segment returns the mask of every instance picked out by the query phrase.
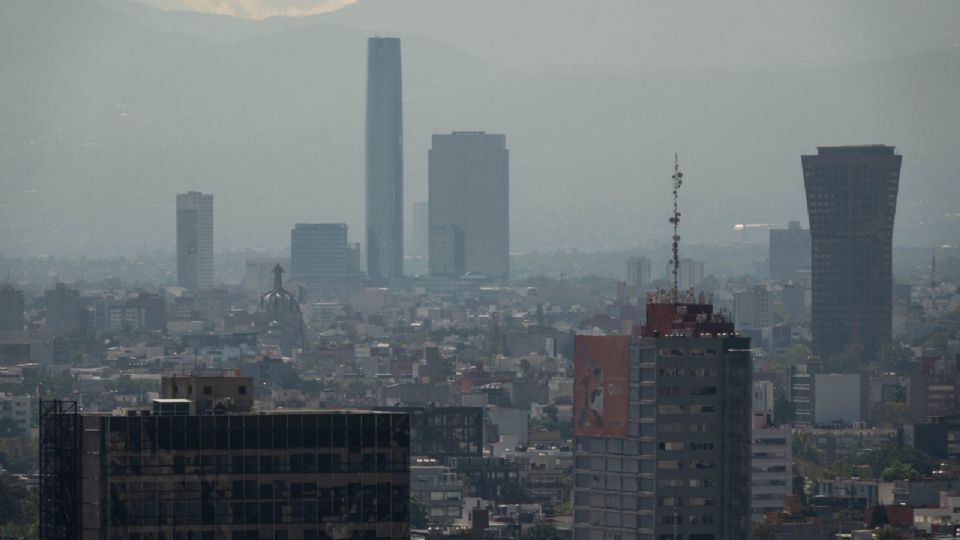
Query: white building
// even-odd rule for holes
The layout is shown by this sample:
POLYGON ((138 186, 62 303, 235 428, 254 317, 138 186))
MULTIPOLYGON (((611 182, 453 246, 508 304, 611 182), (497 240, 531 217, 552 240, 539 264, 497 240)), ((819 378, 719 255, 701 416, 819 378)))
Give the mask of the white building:
POLYGON ((792 492, 792 432, 790 427, 754 430, 752 435, 751 458, 751 512, 753 521, 763 520, 765 513, 783 510, 784 497, 792 492))

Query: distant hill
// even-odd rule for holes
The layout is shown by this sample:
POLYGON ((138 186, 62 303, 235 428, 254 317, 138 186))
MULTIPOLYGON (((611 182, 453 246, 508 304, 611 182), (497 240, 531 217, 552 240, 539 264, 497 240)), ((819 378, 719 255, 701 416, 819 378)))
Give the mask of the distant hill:
POLYGON ((403 38, 406 201, 426 198, 426 154, 432 133, 468 128, 505 133, 511 153, 512 227, 514 251, 560 248, 619 249, 666 237, 672 152, 679 152, 688 180, 682 196, 684 238, 701 243, 731 239, 733 223, 806 221, 799 157, 819 145, 880 142, 895 145, 905 155, 896 243, 923 245, 960 238, 956 127, 960 122, 960 48, 948 43, 958 20, 954 3, 928 3, 929 10, 879 12, 868 4, 796 3, 816 7, 806 14, 797 6, 778 13, 769 2, 722 3, 743 9, 698 11, 691 3, 611 1, 594 10, 566 0, 366 0, 329 14, 257 22, 195 13, 164 12, 125 1, 11 0, 0 5, 0 251, 16 254, 113 254, 174 247, 173 194, 190 188, 215 193, 217 247, 275 249, 288 245, 292 223, 346 221, 356 242, 363 226, 363 137, 366 37, 378 32, 403 38), (805 34, 820 19, 827 21, 818 34, 805 34))

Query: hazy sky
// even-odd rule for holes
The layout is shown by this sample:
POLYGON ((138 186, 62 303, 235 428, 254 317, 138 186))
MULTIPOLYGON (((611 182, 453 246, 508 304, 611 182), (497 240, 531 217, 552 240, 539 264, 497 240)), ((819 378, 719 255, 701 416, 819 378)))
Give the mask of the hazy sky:
POLYGON ((245 18, 256 20, 260 20, 270 17, 299 17, 320 14, 335 10, 355 2, 357 0, 136 0, 145 4, 161 9, 171 11, 188 11, 245 18))
POLYGON ((895 243, 923 246, 960 239, 960 153, 957 148, 960 97, 960 1, 732 0, 718 3, 687 0, 359 0, 355 2, 287 0, 12 0, 0 3, 0 186, 0 252, 12 254, 123 255, 174 248, 174 194, 193 189, 215 194, 215 249, 288 250, 290 230, 296 222, 346 222, 352 241, 363 241, 363 140, 366 40, 370 35, 395 35, 403 39, 405 208, 426 197, 426 160, 431 134, 465 129, 504 133, 511 153, 511 236, 513 251, 628 248, 669 238, 670 176, 675 151, 687 178, 681 198, 684 242, 715 243, 739 240, 734 224, 807 222, 799 157, 821 145, 885 143, 904 154, 895 243))

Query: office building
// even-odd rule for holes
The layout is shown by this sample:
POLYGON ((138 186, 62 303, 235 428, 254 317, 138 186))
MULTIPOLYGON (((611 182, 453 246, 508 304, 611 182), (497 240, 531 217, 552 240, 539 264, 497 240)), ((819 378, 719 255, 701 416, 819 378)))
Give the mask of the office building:
POLYGON ((626 264, 626 285, 643 290, 648 290, 652 280, 650 260, 644 257, 631 257, 626 264))
POLYGON ((22 331, 24 328, 24 299, 23 292, 6 283, 0 286, 0 331, 22 331))
POLYGON ((892 332, 892 239, 902 157, 895 154, 892 146, 873 145, 867 146, 818 147, 818 155, 806 155, 801 157, 809 217, 812 248, 812 342, 814 355, 826 358, 839 354, 855 343, 860 345, 868 356, 890 341, 892 332))
POLYGON ((574 539, 612 538, 717 540, 749 536, 750 499, 751 385, 749 339, 735 336, 733 325, 714 314, 711 304, 673 304, 665 296, 647 304, 647 323, 638 339, 627 336, 576 336, 574 428, 575 432, 574 539))
POLYGON ((465 131, 433 136, 429 159, 429 270, 431 275, 444 276, 457 276, 468 273, 497 278, 507 278, 509 271, 509 157, 504 135, 465 131))
POLYGON ((342 223, 332 224, 308 224, 298 223, 291 231, 291 276, 293 280, 311 286, 333 281, 343 281, 350 277, 349 272, 352 262, 347 237, 347 225, 342 223))
POLYGON ((368 40, 368 62, 366 124, 366 162, 365 181, 367 272, 370 278, 379 279, 400 277, 403 273, 403 162, 402 93, 400 40, 396 38, 373 37, 368 40))
POLYGON ((192 191, 184 194, 178 194, 176 198, 177 208, 177 284, 188 289, 208 289, 213 287, 213 195, 192 191))
POLYGON ((802 274, 810 269, 811 259, 811 247, 810 230, 802 229, 798 221, 790 221, 787 229, 770 229, 769 234, 769 266, 770 278, 777 281, 785 282, 798 280, 802 274))
POLYGON ((73 402, 40 402, 40 537, 46 539, 88 539, 103 538, 229 540, 264 539, 310 540, 367 538, 381 540, 409 537, 409 418, 403 413, 345 410, 254 413, 244 411, 194 414, 190 399, 157 399, 151 410, 129 411, 124 415, 80 413, 73 402))

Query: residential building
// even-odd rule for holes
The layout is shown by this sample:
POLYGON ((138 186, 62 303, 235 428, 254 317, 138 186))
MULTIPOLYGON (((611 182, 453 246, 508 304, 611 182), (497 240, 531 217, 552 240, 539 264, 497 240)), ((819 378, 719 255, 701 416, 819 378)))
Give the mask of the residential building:
POLYGON ((432 276, 458 276, 469 273, 504 279, 509 275, 509 153, 506 148, 504 135, 462 131, 449 134, 433 135, 429 158, 428 190, 429 194, 429 269, 432 276))
POLYGON ((711 304, 674 303, 661 297, 647 303, 647 325, 638 339, 625 336, 576 336, 575 420, 574 539, 615 538, 664 539, 668 538, 701 539, 746 538, 749 533, 750 499, 750 451, 751 385, 749 339, 735 336, 733 325, 714 314, 711 304))
POLYGON ((213 238, 213 195, 191 191, 176 196, 177 255, 177 285, 189 289, 211 289, 214 283, 213 238))
POLYGON ((766 512, 780 512, 784 506, 784 497, 792 493, 792 429, 788 426, 775 428, 755 429, 752 434, 751 455, 751 512, 753 521, 762 521, 766 512))
POLYGON ((403 276, 403 144, 401 56, 400 38, 374 37, 368 40, 366 115, 366 165, 365 172, 367 273, 371 278, 381 279, 403 276))
POLYGON ((808 363, 789 365, 787 373, 788 399, 794 407, 794 425, 810 425, 814 423, 815 394, 815 376, 821 369, 819 362, 808 362, 808 363))
POLYGON ((784 282, 795 281, 799 279, 802 273, 809 271, 811 263, 811 243, 810 230, 801 228, 799 221, 790 221, 787 229, 770 229, 769 234, 769 266, 770 278, 776 281, 784 282))
POLYGON ((651 261, 645 257, 631 257, 626 264, 626 285, 639 289, 643 291, 648 289, 652 281, 651 268, 651 261))
POLYGON ((819 147, 817 155, 806 155, 801 158, 808 209, 812 250, 812 331, 813 353, 823 359, 839 354, 856 343, 869 355, 890 341, 892 332, 892 240, 902 156, 895 154, 892 146, 870 145, 863 146, 819 147))

